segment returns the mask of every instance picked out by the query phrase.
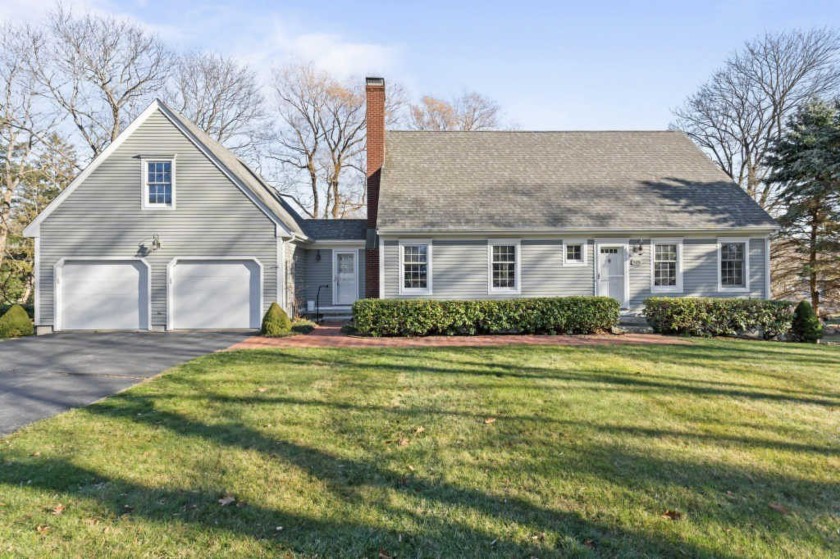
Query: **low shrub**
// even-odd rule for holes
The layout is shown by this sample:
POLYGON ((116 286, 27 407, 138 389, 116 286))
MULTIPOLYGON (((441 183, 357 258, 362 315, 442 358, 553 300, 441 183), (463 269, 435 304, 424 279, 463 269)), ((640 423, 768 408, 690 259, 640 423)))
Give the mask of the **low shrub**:
POLYGON ((811 304, 806 301, 802 301, 796 306, 792 320, 791 337, 793 341, 808 343, 817 343, 823 334, 823 328, 811 304))
POLYGON ((530 298, 499 300, 456 300, 440 301, 420 299, 366 299, 355 301, 353 308, 354 325, 359 334, 374 336, 408 336, 497 334, 508 333, 531 334, 586 334, 609 330, 617 324, 619 315, 619 303, 610 297, 558 297, 554 298, 530 298))
POLYGON ((262 322, 261 335, 268 337, 278 337, 287 336, 291 332, 292 324, 286 312, 274 301, 270 306, 265 315, 262 322))
POLYGON ((791 303, 783 301, 771 301, 758 299, 673 297, 654 297, 646 300, 644 313, 650 326, 658 333, 697 336, 730 336, 756 334, 766 339, 773 339, 787 334, 791 327, 792 309, 791 303))
POLYGON ((316 323, 312 321, 307 319, 299 318, 292 323, 291 329, 292 333, 299 334, 308 334, 312 332, 316 327, 316 323))
POLYGON ((31 318, 25 309, 20 305, 12 305, 0 319, 0 338, 7 338, 34 335, 34 327, 31 318))

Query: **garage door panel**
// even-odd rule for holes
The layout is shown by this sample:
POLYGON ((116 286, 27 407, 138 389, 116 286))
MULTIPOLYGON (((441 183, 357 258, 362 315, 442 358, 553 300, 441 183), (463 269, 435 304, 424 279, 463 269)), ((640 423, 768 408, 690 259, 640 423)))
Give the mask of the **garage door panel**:
POLYGON ((174 267, 172 277, 172 293, 173 329, 237 329, 258 328, 260 319, 260 274, 259 267, 254 261, 218 261, 209 260, 205 261, 179 261, 174 267))
POLYGON ((135 330, 148 328, 148 271, 144 263, 137 261, 70 261, 64 263, 61 272, 60 286, 61 328, 68 330, 116 329, 135 330))

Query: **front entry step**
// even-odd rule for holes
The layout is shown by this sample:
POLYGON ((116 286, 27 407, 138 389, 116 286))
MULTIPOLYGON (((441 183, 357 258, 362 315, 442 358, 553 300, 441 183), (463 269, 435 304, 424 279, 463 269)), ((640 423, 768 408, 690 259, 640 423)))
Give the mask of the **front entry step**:
POLYGON ((653 330, 648 323, 644 316, 636 316, 624 315, 619 318, 618 326, 622 331, 630 333, 653 333, 653 330))

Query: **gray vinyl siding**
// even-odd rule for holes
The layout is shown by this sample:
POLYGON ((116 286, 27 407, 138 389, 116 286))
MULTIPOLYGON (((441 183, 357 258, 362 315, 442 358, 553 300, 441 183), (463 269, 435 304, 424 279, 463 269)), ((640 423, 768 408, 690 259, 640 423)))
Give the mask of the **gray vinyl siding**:
POLYGON ((150 244, 153 235, 159 235, 161 248, 145 257, 151 268, 152 326, 160 329, 166 325, 167 307, 167 266, 175 257, 253 257, 259 260, 263 268, 263 301, 266 308, 277 297, 277 246, 274 223, 161 113, 157 112, 151 116, 106 160, 41 224, 40 313, 40 325, 52 325, 54 318, 53 273, 56 262, 62 258, 136 257, 140 243, 150 244), (139 155, 156 156, 176 155, 175 200, 176 210, 141 210, 142 187, 139 155))
MULTIPOLYGON (((656 293, 657 296, 743 297, 756 298, 765 298, 765 239, 749 239, 749 269, 750 273, 749 292, 738 292, 718 291, 718 255, 716 238, 705 238, 701 239, 683 239, 683 293, 656 293)), ((630 266, 630 308, 641 308, 645 299, 653 295, 651 291, 651 239, 642 239, 643 253, 638 256, 634 255, 640 262, 639 266, 630 266)), ((631 247, 638 242, 631 240, 631 247)))
MULTIPOLYGON (((301 310, 306 308, 307 301, 315 301, 318 294, 318 286, 328 286, 320 290, 320 306, 333 306, 333 276, 332 265, 334 249, 322 248, 323 249, 307 248, 302 253, 303 273, 301 279, 301 288, 298 292, 300 299, 301 310), (317 259, 320 252, 320 260, 317 259)), ((345 249, 356 251, 357 277, 359 298, 363 298, 365 291, 365 268, 364 249, 345 249)))
MULTIPOLYGON (((433 242, 432 257, 433 293, 428 297, 438 299, 473 299, 583 295, 592 295, 594 287, 593 276, 592 246, 587 246, 588 256, 586 266, 563 266, 562 240, 522 240, 520 247, 522 289, 519 295, 488 293, 488 252, 486 240, 435 240, 433 242)), ((400 270, 399 255, 399 242, 395 240, 384 241, 385 298, 413 298, 417 295, 399 295, 400 270)))
MULTIPOLYGON (((582 266, 563 265, 562 241, 558 239, 544 240, 521 239, 520 244, 522 289, 519 295, 488 293, 488 261, 486 240, 444 240, 434 239, 432 253, 433 292, 430 296, 399 295, 400 269, 398 240, 384 240, 384 297, 389 298, 479 299, 488 298, 593 295, 596 258, 593 239, 587 241, 586 265, 582 266)), ((750 239, 750 293, 717 292, 717 238, 699 239, 685 239, 683 243, 684 296, 737 297, 763 298, 765 294, 765 239, 750 239)), ((650 297, 650 238, 630 239, 630 249, 642 242, 642 254, 633 253, 629 269, 630 307, 636 309, 641 307, 645 298, 650 297)))

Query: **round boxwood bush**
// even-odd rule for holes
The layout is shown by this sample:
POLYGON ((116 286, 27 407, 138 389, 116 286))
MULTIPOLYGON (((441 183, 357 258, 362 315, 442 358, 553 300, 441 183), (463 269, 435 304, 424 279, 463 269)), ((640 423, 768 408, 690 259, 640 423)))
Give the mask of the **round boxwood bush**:
POLYGON ((791 337, 795 341, 807 343, 816 343, 822 336, 822 326, 811 304, 806 301, 802 301, 797 306, 794 312, 792 323, 791 337))
POLYGON ((7 338, 34 335, 34 328, 31 320, 25 309, 20 305, 13 305, 0 319, 0 338, 7 338))
POLYGON ((270 306, 263 319, 261 331, 262 335, 269 337, 278 337, 287 336, 291 332, 292 324, 290 319, 285 311, 274 301, 270 306))

